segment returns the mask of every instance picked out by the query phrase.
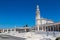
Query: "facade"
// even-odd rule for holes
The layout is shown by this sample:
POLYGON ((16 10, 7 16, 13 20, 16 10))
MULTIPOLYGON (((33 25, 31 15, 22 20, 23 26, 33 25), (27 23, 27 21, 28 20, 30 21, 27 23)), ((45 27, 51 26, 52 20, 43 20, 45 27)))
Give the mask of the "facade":
POLYGON ((51 20, 49 20, 45 18, 41 18, 40 13, 39 6, 37 4, 36 16, 36 25, 35 29, 39 31, 39 30, 46 31, 60 31, 60 22, 56 23, 51 20))

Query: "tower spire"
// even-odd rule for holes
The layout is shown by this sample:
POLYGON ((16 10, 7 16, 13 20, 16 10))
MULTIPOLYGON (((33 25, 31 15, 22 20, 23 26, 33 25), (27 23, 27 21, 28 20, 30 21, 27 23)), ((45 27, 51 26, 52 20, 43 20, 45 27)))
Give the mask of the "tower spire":
POLYGON ((37 5, 37 10, 39 10, 39 5, 37 5))
POLYGON ((36 15, 38 18, 39 20, 40 18, 40 14, 39 5, 37 5, 36 14, 36 15))

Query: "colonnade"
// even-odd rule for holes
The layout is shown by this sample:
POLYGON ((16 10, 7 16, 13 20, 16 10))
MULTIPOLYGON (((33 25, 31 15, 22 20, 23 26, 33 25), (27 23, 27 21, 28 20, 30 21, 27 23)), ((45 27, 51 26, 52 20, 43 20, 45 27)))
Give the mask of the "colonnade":
POLYGON ((60 24, 57 25, 45 26, 45 30, 43 31, 60 31, 60 24))
POLYGON ((26 33, 28 29, 29 31, 29 28, 23 28, 23 30, 21 29, 13 28, 15 29, 3 29, 2 28, 1 33, 7 32, 8 33, 12 31, 16 32, 20 32, 20 30, 23 31, 24 30, 26 33))
POLYGON ((2 28, 1 33, 7 32, 7 33, 12 31, 16 31, 16 29, 3 29, 2 28))

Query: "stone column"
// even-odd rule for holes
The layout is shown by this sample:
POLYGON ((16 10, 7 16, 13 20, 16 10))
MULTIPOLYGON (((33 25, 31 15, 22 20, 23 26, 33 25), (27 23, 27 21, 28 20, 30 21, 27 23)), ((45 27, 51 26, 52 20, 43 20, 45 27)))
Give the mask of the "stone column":
POLYGON ((49 35, 48 30, 48 25, 46 29, 47 33, 47 37, 49 35))
POLYGON ((37 25, 37 29, 39 32, 39 25, 37 25))
POLYGON ((3 28, 3 32, 4 34, 4 30, 3 28))
POLYGON ((16 28, 14 28, 15 33, 16 32, 16 28))
POLYGON ((47 27, 47 32, 48 30, 48 25, 47 27))
POLYGON ((53 30, 53 32, 55 28, 54 27, 57 27, 55 26, 57 25, 53 26, 53 30))
POLYGON ((25 31, 26 33, 26 29, 25 27, 25 31))
POLYGON ((42 27, 42 31, 44 31, 43 26, 42 27))
POLYGON ((59 30, 59 24, 58 26, 58 32, 59 30))
POLYGON ((51 30, 51 25, 50 27, 50 32, 51 30))
POLYGON ((45 27, 45 32, 46 30, 46 25, 45 27))
POLYGON ((15 33, 16 31, 16 25, 14 29, 13 29, 15 33))
POLYGON ((12 32, 12 29, 10 29, 10 32, 12 32))
POLYGON ((56 24, 54 30, 56 31, 56 24))
POLYGON ((53 26, 53 36, 55 37, 55 32, 54 32, 56 29, 54 27, 57 27, 55 26, 57 25, 53 26))

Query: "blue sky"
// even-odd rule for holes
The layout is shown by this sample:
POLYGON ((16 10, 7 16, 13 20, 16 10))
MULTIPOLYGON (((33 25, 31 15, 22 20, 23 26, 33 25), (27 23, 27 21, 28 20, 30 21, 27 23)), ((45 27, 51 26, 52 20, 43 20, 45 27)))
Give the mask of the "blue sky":
MULTIPOLYGON (((23 26, 27 24, 30 26, 35 25, 35 21, 36 9, 37 3, 40 7, 41 15, 41 17, 53 20, 53 21, 58 22, 60 21, 60 0, 0 0, 0 25, 13 25, 16 26, 14 25, 23 26)), ((9 26, 7 26, 5 26, 7 27, 9 26)), ((0 27, 1 27, 2 26, 0 26, 0 27)), ((13 26, 10 26, 11 27, 13 26)))

